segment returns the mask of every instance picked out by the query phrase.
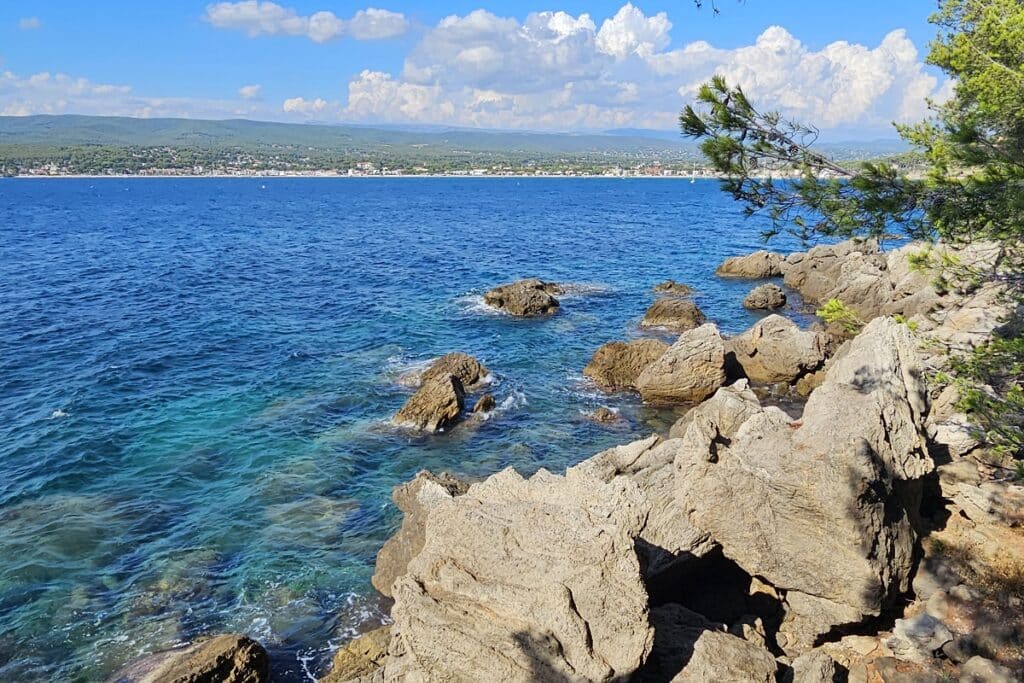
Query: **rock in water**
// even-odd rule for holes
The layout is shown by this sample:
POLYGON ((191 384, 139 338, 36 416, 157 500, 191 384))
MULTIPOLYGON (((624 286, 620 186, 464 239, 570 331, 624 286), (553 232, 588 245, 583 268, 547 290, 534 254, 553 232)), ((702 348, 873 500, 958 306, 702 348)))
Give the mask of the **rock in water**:
POLYGON ((636 382, 636 388, 647 403, 673 403, 698 402, 713 394, 726 381, 725 362, 725 346, 717 327, 713 324, 707 324, 683 333, 675 343, 641 373, 636 382))
POLYGON ((761 250, 748 255, 728 258, 716 269, 716 275, 723 277, 732 277, 750 279, 764 279, 782 275, 782 264, 785 258, 780 254, 761 250))
POLYGON ((639 326, 645 328, 659 327, 677 331, 684 331, 696 328, 703 324, 707 318, 693 302, 685 299, 666 297, 658 300, 648 309, 639 326))
POLYGON ((269 679, 269 658, 265 650, 259 643, 244 635, 231 634, 219 636, 184 647, 153 654, 130 665, 109 679, 107 683, 263 683, 269 679))
POLYGON ((483 395, 476 403, 473 408, 473 413, 486 413, 494 410, 496 406, 496 402, 494 396, 488 393, 483 395))
POLYGON ((402 525, 394 535, 387 540, 377 555, 375 571, 371 581, 374 587, 384 595, 390 597, 395 579, 405 573, 409 563, 423 548, 426 521, 429 511, 439 503, 465 493, 468 488, 467 483, 446 473, 435 475, 428 471, 421 471, 410 481, 396 487, 392 493, 392 498, 397 506, 403 513, 402 525))
POLYGON ((393 418, 395 424, 427 432, 435 432, 449 428, 457 421, 464 407, 465 392, 461 381, 453 375, 448 374, 437 376, 423 384, 420 388, 406 403, 393 418))
POLYGON ((485 304, 513 315, 526 317, 552 314, 556 312, 560 305, 554 294, 562 294, 562 288, 556 284, 547 282, 537 279, 526 279, 507 284, 501 285, 487 292, 484 296, 485 304))
POLYGON ((421 385, 444 375, 452 375, 458 378, 465 388, 471 388, 483 381, 488 376, 488 370, 475 358, 465 353, 453 352, 440 357, 421 375, 420 380, 421 385))
POLYGON ((334 655, 330 672, 319 680, 319 683, 349 683, 360 680, 363 676, 372 676, 383 668, 386 662, 391 634, 391 626, 385 626, 364 634, 341 647, 334 655))
POLYGON ((603 424, 612 424, 618 422, 622 419, 618 413, 606 407, 602 406, 587 415, 588 418, 595 422, 603 424))
POLYGON ((685 296, 692 293, 692 288, 685 284, 670 279, 656 285, 652 288, 654 292, 676 296, 685 296))
POLYGON ((757 323, 749 330, 727 341, 726 348, 735 354, 735 359, 743 369, 744 374, 752 381, 766 384, 783 383, 793 383, 801 377, 820 368, 825 362, 825 339, 821 333, 809 331, 805 332, 790 320, 778 315, 770 315, 757 323))
POLYGON ((630 390, 635 388, 636 380, 643 371, 654 362, 668 349, 669 345, 659 340, 651 339, 639 339, 628 342, 611 342, 603 345, 595 353, 590 362, 583 371, 584 375, 592 379, 603 389, 610 391, 630 390))
POLYGON ((768 283, 759 286, 752 290, 743 301, 743 307, 752 310, 771 310, 780 308, 786 305, 787 299, 783 290, 775 284, 768 283))
POLYGON ((924 387, 909 331, 891 319, 879 319, 869 324, 807 403, 802 420, 795 422, 778 408, 765 408, 748 419, 731 439, 715 440, 713 431, 682 448, 675 462, 679 504, 692 527, 708 533, 742 569, 784 591, 787 616, 780 632, 780 643, 787 652, 798 653, 809 648, 817 638, 837 625, 857 622, 869 615, 877 615, 908 590, 915 538, 908 510, 894 485, 894 479, 920 476, 931 470, 922 435, 925 411, 919 405, 924 387))
POLYGON ((607 484, 583 475, 555 476, 542 469, 527 481, 509 468, 472 487, 463 496, 438 504, 428 515, 425 546, 394 585, 393 632, 385 680, 482 681, 607 681, 624 679, 638 669, 650 651, 654 638, 647 619, 647 597, 634 547, 636 536, 647 511, 637 485, 621 477, 607 484))

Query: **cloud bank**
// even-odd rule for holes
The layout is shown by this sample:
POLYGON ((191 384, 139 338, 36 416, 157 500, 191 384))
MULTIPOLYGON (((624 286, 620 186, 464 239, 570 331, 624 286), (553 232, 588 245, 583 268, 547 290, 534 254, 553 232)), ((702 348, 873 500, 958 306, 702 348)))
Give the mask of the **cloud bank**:
POLYGON ((824 128, 884 129, 892 122, 915 120, 926 115, 926 97, 941 95, 938 79, 927 72, 905 30, 893 30, 874 48, 840 41, 812 51, 780 25, 767 28, 750 46, 724 50, 701 40, 670 50, 672 23, 665 12, 649 16, 629 2, 599 25, 587 14, 576 16, 561 11, 532 13, 521 22, 482 10, 447 17, 424 34, 397 74, 365 69, 349 82, 346 97, 338 97, 310 114, 343 120, 430 123, 507 128, 598 129, 618 127, 673 128, 681 107, 693 98, 699 85, 716 73, 743 87, 760 108, 778 110, 824 128))
POLYGON ((246 0, 239 2, 221 2, 209 5, 203 19, 218 28, 245 32, 249 37, 270 36, 303 36, 319 44, 344 37, 350 37, 357 40, 382 40, 400 36, 408 30, 408 22, 403 14, 381 9, 371 8, 357 11, 351 19, 343 20, 330 11, 319 11, 307 16, 300 15, 293 9, 284 7, 273 2, 261 0, 246 0))

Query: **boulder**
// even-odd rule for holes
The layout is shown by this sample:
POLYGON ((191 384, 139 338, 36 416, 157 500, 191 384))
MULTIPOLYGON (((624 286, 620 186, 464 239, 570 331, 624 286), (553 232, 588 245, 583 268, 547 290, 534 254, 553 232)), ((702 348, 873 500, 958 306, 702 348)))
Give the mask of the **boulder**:
POLYGON ((494 410, 496 406, 496 401, 492 394, 487 393, 481 396, 474 406, 472 412, 475 413, 486 413, 494 410))
POLYGON ((423 384, 409 399, 393 418, 393 422, 397 425, 431 433, 445 430, 455 424, 464 409, 465 391, 460 380, 452 374, 437 376, 423 384))
POLYGON ((884 263, 884 258, 880 256, 877 243, 851 240, 832 245, 819 245, 807 251, 790 254, 780 266, 787 286, 797 291, 809 302, 822 302, 828 299, 840 277, 840 272, 843 264, 852 254, 877 256, 878 263, 884 263))
POLYGON ((780 308, 786 305, 787 299, 783 289, 776 285, 771 283, 767 283, 754 288, 743 301, 743 307, 750 310, 771 310, 780 308))
POLYGON ((653 634, 648 624, 647 597, 633 543, 648 512, 636 484, 621 476, 608 484, 577 472, 560 477, 541 470, 527 480, 509 468, 473 486, 462 496, 441 502, 428 512, 424 547, 394 585, 393 629, 385 675, 386 680, 489 681, 585 680, 606 681, 625 679, 640 667, 652 648, 653 634))
POLYGON ((833 683, 838 677, 839 672, 836 661, 822 650, 815 649, 801 655, 794 660, 792 665, 793 673, 792 683, 833 683))
POLYGON ((696 424, 695 429, 702 429, 704 425, 713 424, 718 436, 730 438, 749 417, 760 411, 761 406, 756 394, 750 389, 748 380, 742 379, 729 386, 720 388, 712 397, 691 409, 672 426, 669 433, 670 439, 685 438, 689 429, 696 424))
POLYGON ((471 389, 482 382, 489 374, 487 369, 475 358, 465 353, 455 352, 440 357, 425 370, 420 377, 420 385, 449 374, 457 377, 465 388, 471 389))
POLYGON ((610 484, 616 477, 626 477, 636 483, 651 511, 639 529, 639 537, 642 542, 637 545, 646 577, 651 580, 669 569, 706 555, 717 547, 707 534, 696 530, 689 523, 678 506, 675 496, 674 464, 680 442, 676 440, 664 441, 655 434, 648 438, 608 449, 570 468, 570 472, 582 474, 610 484))
POLYGON ((670 603, 651 609, 651 622, 655 630, 655 644, 650 658, 643 668, 632 680, 642 683, 669 681, 673 683, 774 683, 777 665, 773 656, 766 650, 724 631, 724 627, 709 621, 701 615, 679 605, 670 603))
POLYGON ((383 626, 360 636, 344 645, 335 653, 329 673, 319 679, 319 683, 346 683, 359 680, 363 677, 369 677, 382 670, 387 660, 389 643, 391 636, 391 626, 383 626))
POLYGON ((487 305, 515 316, 529 317, 553 314, 559 309, 559 302, 554 295, 561 294, 563 290, 559 285, 537 279, 525 279, 496 287, 484 294, 484 300, 487 305))
POLYGON ((406 572, 409 563, 423 548, 427 513, 439 503, 465 493, 469 484, 447 473, 436 475, 424 470, 420 472, 410 481, 396 487, 392 493, 392 499, 403 515, 402 523, 398 531, 386 541, 377 555, 375 571, 370 583, 384 595, 390 597, 394 580, 406 572))
POLYGON ((603 389, 611 391, 630 390, 635 388, 636 381, 640 374, 669 348, 668 344, 656 339, 639 339, 628 342, 611 342, 603 345, 595 353, 590 362, 583 371, 584 375, 592 379, 603 389))
POLYGON ((670 279, 656 285, 652 288, 655 293, 677 296, 683 296, 690 295, 693 290, 687 285, 670 279))
POLYGON ((703 324, 707 318, 691 300, 666 297, 658 300, 650 306, 640 324, 641 328, 663 328, 676 331, 684 331, 696 328, 703 324))
POLYGON ((803 376, 820 368, 825 363, 825 338, 820 332, 802 331, 793 321, 778 315, 770 315, 757 323, 749 330, 727 341, 727 350, 734 353, 736 362, 742 367, 744 373, 751 381, 766 384, 785 383, 792 384, 803 376))
POLYGON ((782 274, 782 264, 785 259, 782 255, 764 250, 760 250, 745 256, 739 256, 726 259, 716 270, 716 275, 723 277, 731 277, 751 279, 762 279, 776 277, 782 274))
POLYGON ((993 661, 979 656, 973 656, 963 665, 959 679, 959 683, 1012 683, 1018 680, 1012 670, 993 661))
POLYGON ((714 430, 688 430, 687 448, 681 448, 675 461, 678 503, 692 527, 708 533, 741 568, 784 592, 787 615, 780 632, 780 644, 789 653, 800 653, 837 625, 857 622, 868 616, 877 616, 909 589, 915 539, 908 510, 893 480, 918 478, 932 470, 922 436, 925 411, 923 378, 908 329, 884 317, 869 324, 807 402, 802 419, 796 422, 776 407, 765 408, 748 418, 731 438, 716 438, 714 430))
POLYGON ((269 658, 264 648, 256 641, 244 635, 230 634, 213 637, 188 646, 156 653, 131 664, 108 679, 108 683, 263 683, 269 680, 269 658))
POLYGON ((636 381, 636 388, 647 403, 673 403, 698 402, 713 394, 726 381, 725 360, 725 344, 715 324, 706 324, 685 333, 653 363, 646 367, 636 381))
POLYGON ((616 411, 604 406, 602 406, 587 414, 588 419, 601 424, 613 424, 622 420, 622 417, 616 411))

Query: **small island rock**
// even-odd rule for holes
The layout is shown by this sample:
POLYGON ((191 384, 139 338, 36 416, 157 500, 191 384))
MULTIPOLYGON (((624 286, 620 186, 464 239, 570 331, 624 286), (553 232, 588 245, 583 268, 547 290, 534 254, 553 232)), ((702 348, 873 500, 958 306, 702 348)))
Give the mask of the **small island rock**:
POLYGON ((775 284, 768 283, 759 286, 752 290, 743 301, 743 307, 750 310, 771 310, 783 307, 787 303, 787 298, 783 290, 775 284))
POLYGON ((537 279, 526 279, 496 287, 484 294, 484 300, 487 305, 515 316, 527 317, 554 314, 559 308, 560 304, 554 295, 561 294, 563 290, 559 285, 537 279))
POLYGON ((679 331, 684 331, 696 328, 703 324, 707 318, 691 300, 665 297, 658 300, 649 308, 640 324, 642 328, 658 327, 679 331))
POLYGON ((637 378, 647 367, 658 359, 669 347, 667 343, 654 339, 639 339, 628 342, 615 341, 605 344, 598 349, 582 373, 593 380, 602 388, 609 391, 634 390, 637 378))
POLYGON ((492 394, 486 393, 475 404, 472 411, 474 413, 486 413, 494 410, 496 406, 496 401, 492 394))
POLYGON ((445 375, 453 375, 458 378, 465 388, 471 388, 483 381, 488 376, 488 371, 475 357, 459 352, 445 354, 435 361, 420 375, 420 385, 437 377, 445 375))
POLYGON ((397 413, 394 418, 394 423, 421 431, 434 432, 445 430, 456 422, 464 407, 465 391, 461 381, 455 375, 445 374, 425 382, 397 413))
POLYGON ((750 279, 765 279, 782 275, 782 265, 785 258, 780 254, 763 250, 744 256, 739 256, 726 259, 716 270, 716 275, 723 277, 730 277, 750 279))
POLYGON ((654 286, 652 290, 656 293, 679 296, 684 296, 692 294, 692 288, 685 284, 670 279, 654 286))
POLYGON ((269 680, 269 658, 267 652, 259 643, 245 635, 237 634, 226 634, 200 641, 187 646, 159 652, 143 658, 129 665, 108 679, 108 683, 262 683, 269 680))

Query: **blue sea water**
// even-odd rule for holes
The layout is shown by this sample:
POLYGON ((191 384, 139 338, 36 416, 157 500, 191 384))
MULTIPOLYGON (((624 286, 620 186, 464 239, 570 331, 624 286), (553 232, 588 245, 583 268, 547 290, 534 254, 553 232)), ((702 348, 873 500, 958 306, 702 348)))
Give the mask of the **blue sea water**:
MULTIPOLYGON (((714 278, 713 269, 722 258, 761 248, 761 223, 743 220, 739 207, 713 181, 514 179, 0 179, 0 681, 101 680, 134 658, 211 632, 244 631, 260 639, 272 653, 275 681, 307 680, 325 670, 331 646, 379 623, 389 608, 368 584, 376 552, 400 521, 389 491, 424 467, 481 477, 511 465, 526 475, 544 467, 557 471, 609 446, 665 428, 676 415, 644 407, 631 395, 604 396, 582 378, 581 370, 600 343, 641 336, 636 323, 653 300, 652 285, 669 277, 692 285, 700 307, 729 334, 743 330, 757 319, 739 305, 751 284, 714 278), (474 354, 492 371, 499 410, 488 420, 468 420, 444 435, 418 437, 389 428, 388 420, 409 394, 395 380, 402 371, 454 349, 474 354), (554 318, 523 321, 486 311, 479 297, 489 286, 528 275, 576 285, 554 318), (602 404, 620 410, 627 423, 611 429, 582 415, 602 404)), ((782 238, 770 246, 785 251, 800 246, 782 238)))

